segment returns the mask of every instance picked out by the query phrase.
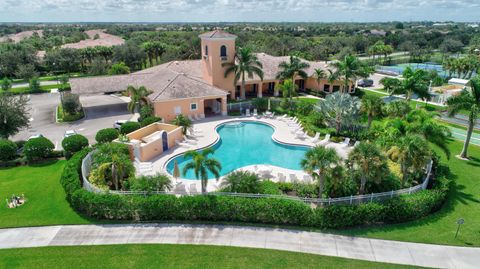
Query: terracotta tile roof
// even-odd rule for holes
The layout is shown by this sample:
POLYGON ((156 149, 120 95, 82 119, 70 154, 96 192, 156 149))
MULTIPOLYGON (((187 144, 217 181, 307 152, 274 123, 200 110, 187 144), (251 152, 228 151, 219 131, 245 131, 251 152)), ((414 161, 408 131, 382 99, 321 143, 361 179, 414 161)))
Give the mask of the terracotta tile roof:
POLYGON ((222 30, 215 30, 213 31, 204 33, 199 35, 200 38, 237 38, 237 36, 229 33, 222 30))
POLYGON ((153 93, 148 96, 153 101, 158 101, 175 99, 204 97, 217 96, 226 96, 227 92, 221 89, 208 84, 201 79, 184 73, 173 70, 168 66, 175 62, 171 62, 131 74, 123 75, 82 78, 71 79, 70 82, 72 93, 81 94, 99 94, 107 92, 118 92, 126 90, 128 86, 132 86, 137 87, 144 86, 153 93))

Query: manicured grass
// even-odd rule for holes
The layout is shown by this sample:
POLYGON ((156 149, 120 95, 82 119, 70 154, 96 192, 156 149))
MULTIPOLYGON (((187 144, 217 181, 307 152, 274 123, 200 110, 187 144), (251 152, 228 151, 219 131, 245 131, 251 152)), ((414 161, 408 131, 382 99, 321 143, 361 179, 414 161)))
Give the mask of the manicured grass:
POLYGON ((33 226, 65 224, 85 224, 90 222, 75 212, 70 206, 66 200, 64 191, 59 182, 60 176, 66 161, 55 161, 41 165, 0 169, 0 196, 2 199, 2 206, 0 206, 0 227, 10 227, 33 226), (6 206, 6 199, 12 196, 12 194, 19 195, 24 194, 27 200, 25 204, 17 208, 9 209, 6 206))
POLYGON ((379 263, 316 255, 273 250, 243 248, 216 246, 176 245, 110 245, 106 246, 53 247, 22 249, 0 250, 0 268, 7 268, 132 268, 268 268, 417 268, 408 266, 379 263))
POLYGON ((449 161, 440 150, 436 150, 442 157, 442 161, 448 164, 451 170, 455 184, 449 194, 446 204, 437 212, 423 219, 402 224, 370 227, 346 230, 338 232, 344 234, 384 239, 439 244, 457 245, 464 246, 480 246, 480 216, 479 212, 480 202, 480 147, 472 145, 469 148, 470 161, 464 161, 454 157, 461 152, 463 142, 450 140, 449 147, 452 155, 449 161), (465 223, 461 228, 458 237, 454 239, 457 226, 456 221, 461 218, 465 219, 465 223))
MULTIPOLYGON (((31 93, 29 87, 20 87, 16 88, 13 88, 8 91, 15 94, 26 94, 31 93)), ((44 92, 49 92, 53 89, 58 89, 63 85, 61 84, 57 84, 53 85, 41 85, 40 87, 43 93, 44 92)), ((69 88, 69 85, 65 85, 68 86, 69 88)))

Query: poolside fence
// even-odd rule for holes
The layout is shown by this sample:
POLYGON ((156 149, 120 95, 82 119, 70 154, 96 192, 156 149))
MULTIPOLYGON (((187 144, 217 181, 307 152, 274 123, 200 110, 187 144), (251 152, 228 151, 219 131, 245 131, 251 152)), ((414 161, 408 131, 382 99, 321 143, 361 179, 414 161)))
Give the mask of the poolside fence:
MULTIPOLYGON (((431 176, 433 161, 430 161, 425 170, 425 175, 422 183, 418 185, 403 189, 386 192, 335 198, 305 198, 293 196, 281 195, 258 194, 242 193, 218 192, 208 192, 207 195, 222 196, 240 197, 249 198, 263 198, 282 199, 300 201, 309 204, 314 204, 320 206, 325 206, 337 204, 351 205, 372 202, 384 201, 401 195, 409 195, 424 190, 428 187, 429 181, 431 176)), ((108 193, 122 195, 141 195, 145 196, 152 195, 166 195, 189 196, 204 195, 201 193, 193 193, 184 191, 153 191, 149 192, 145 191, 105 191, 95 186, 88 181, 88 175, 90 174, 92 159, 92 151, 83 160, 81 170, 82 171, 83 187, 88 191, 98 193, 108 193)))

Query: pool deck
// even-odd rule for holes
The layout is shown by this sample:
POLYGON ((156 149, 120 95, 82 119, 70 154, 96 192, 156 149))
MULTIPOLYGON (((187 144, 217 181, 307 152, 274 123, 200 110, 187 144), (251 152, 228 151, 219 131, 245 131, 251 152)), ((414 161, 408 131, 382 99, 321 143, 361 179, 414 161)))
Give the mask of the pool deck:
MULTIPOLYGON (((159 172, 168 174, 166 170, 166 166, 169 160, 190 150, 196 150, 206 148, 213 145, 220 139, 216 129, 219 125, 229 122, 242 121, 250 121, 268 124, 274 128, 274 132, 271 138, 278 142, 286 144, 312 147, 316 145, 311 142, 311 137, 308 136, 304 139, 297 138, 291 131, 291 127, 284 121, 277 119, 267 118, 263 117, 259 118, 251 117, 233 117, 226 116, 222 117, 213 117, 194 122, 193 126, 199 134, 195 137, 189 136, 195 143, 188 147, 181 146, 177 146, 169 150, 150 161, 153 172, 159 172)), ((273 181, 279 181, 279 173, 285 175, 287 183, 294 178, 298 178, 301 182, 307 174, 303 171, 299 170, 292 170, 270 165, 260 164, 240 168, 237 170, 246 170, 256 172, 273 181)), ((201 184, 200 180, 184 179, 180 178, 175 181, 176 191, 183 191, 190 192, 201 191, 201 184)), ((341 144, 330 142, 325 146, 336 150, 340 157, 346 158, 352 147, 343 147, 341 144)), ((214 179, 210 180, 207 187, 207 191, 216 191, 222 182, 222 177, 218 182, 214 179)))

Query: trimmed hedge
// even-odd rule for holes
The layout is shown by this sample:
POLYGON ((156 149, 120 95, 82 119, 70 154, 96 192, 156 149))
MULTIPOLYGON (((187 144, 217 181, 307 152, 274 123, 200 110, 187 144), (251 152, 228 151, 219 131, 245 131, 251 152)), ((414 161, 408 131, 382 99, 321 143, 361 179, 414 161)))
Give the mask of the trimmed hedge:
POLYGON ((16 143, 6 139, 0 139, 0 161, 8 161, 14 159, 16 155, 17 151, 17 147, 16 143))
POLYGON ((67 197, 73 207, 88 216, 100 219, 146 221, 164 221, 168 220, 189 221, 199 220, 204 221, 223 221, 257 223, 316 227, 324 229, 331 228, 335 229, 377 223, 394 223, 403 222, 423 217, 440 208, 444 201, 448 190, 448 181, 442 177, 438 179, 435 188, 410 195, 402 196, 380 203, 373 202, 350 206, 346 205, 336 205, 313 208, 302 202, 289 200, 266 198, 251 199, 249 198, 205 195, 178 197, 171 195, 131 196, 92 193, 81 188, 81 178, 80 173, 81 161, 91 149, 84 149, 72 157, 68 162, 62 175, 61 182, 67 193, 67 197))
POLYGON ((98 131, 95 137, 95 140, 99 143, 106 143, 111 142, 119 137, 119 132, 117 129, 113 128, 106 128, 98 131))
POLYGON ((62 146, 65 152, 66 157, 69 158, 75 153, 81 150, 89 145, 88 139, 84 136, 79 134, 76 134, 71 136, 67 137, 62 140, 62 146))
POLYGON ((135 131, 141 128, 141 124, 138 122, 127 122, 123 124, 122 124, 120 128, 120 133, 125 135, 135 131))
POLYGON ((48 139, 44 137, 37 137, 39 138, 34 138, 27 141, 24 146, 24 150, 23 152, 29 162, 41 160, 50 157, 52 157, 53 149, 54 151, 54 146, 52 142, 48 139))

